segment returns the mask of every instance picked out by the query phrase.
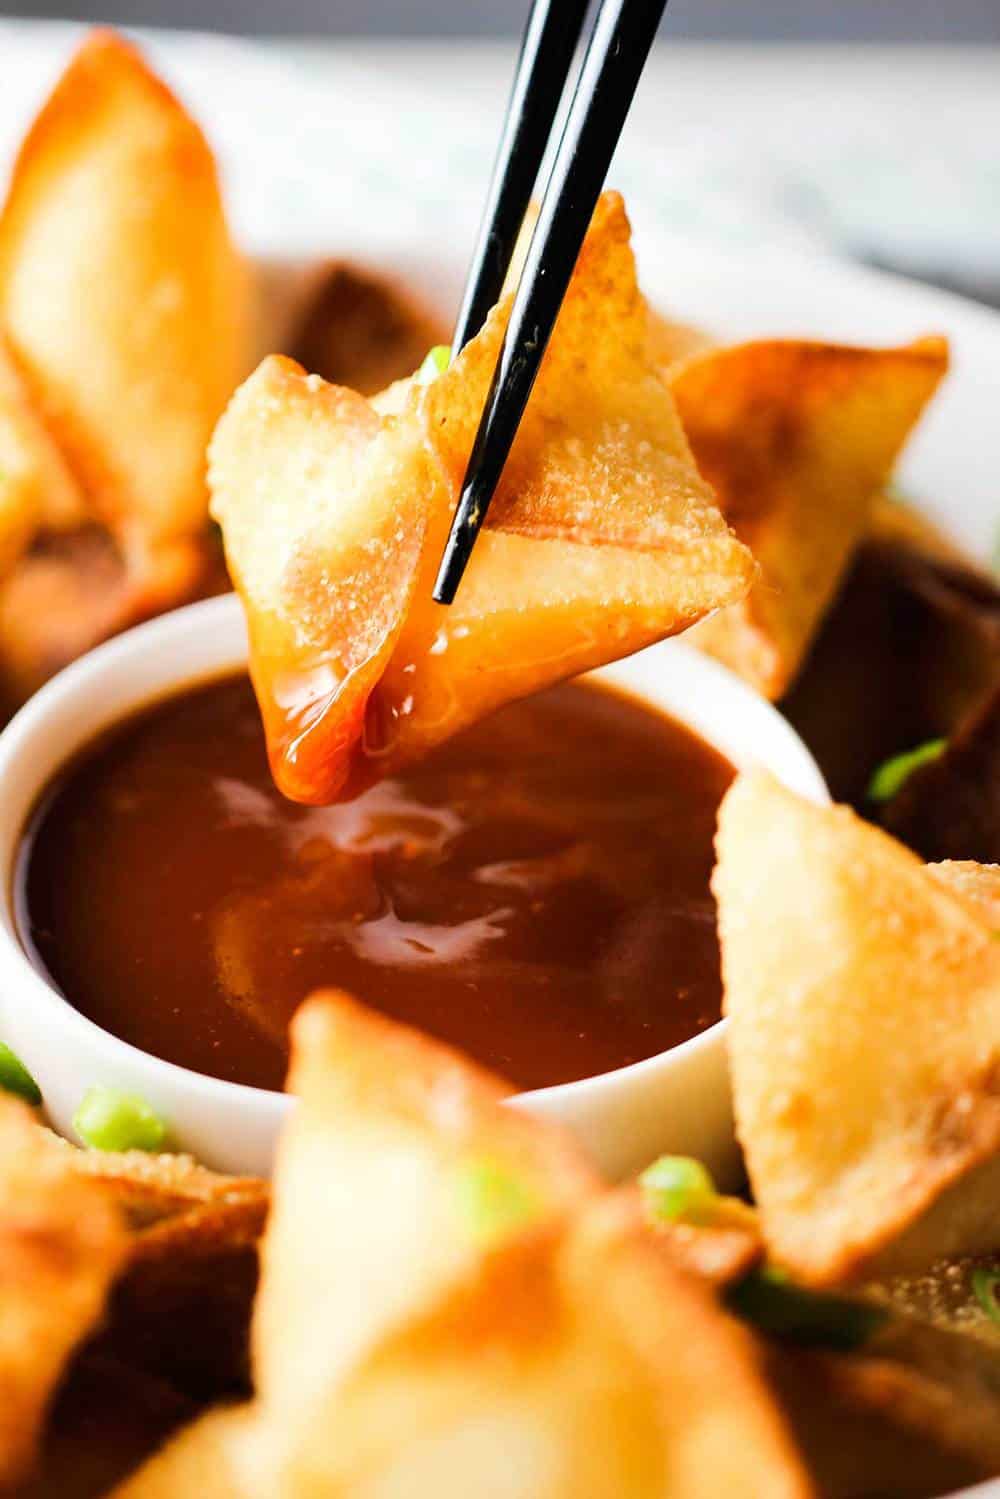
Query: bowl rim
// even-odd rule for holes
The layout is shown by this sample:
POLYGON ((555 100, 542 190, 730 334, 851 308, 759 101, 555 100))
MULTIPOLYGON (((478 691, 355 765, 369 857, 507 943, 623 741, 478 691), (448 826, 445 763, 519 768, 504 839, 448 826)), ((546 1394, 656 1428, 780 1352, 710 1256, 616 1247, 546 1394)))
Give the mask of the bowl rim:
MULTIPOLYGON (((61 730, 64 741, 27 778, 33 789, 0 810, 0 875, 5 883, 0 911, 0 972, 29 986, 39 1026, 49 1021, 75 1032, 114 1065, 117 1058, 168 1089, 233 1112, 250 1109, 278 1121, 290 1104, 290 1095, 197 1072, 129 1043, 81 1013, 32 957, 20 934, 17 905, 17 876, 25 834, 48 786, 75 754, 126 717, 190 687, 238 671, 246 662, 246 629, 238 596, 229 594, 188 605, 137 626, 99 646, 57 674, 37 692, 0 733, 0 784, 30 755, 36 743, 61 730), (214 664, 185 664, 175 657, 197 653, 199 640, 214 664), (127 686, 130 669, 138 669, 146 684, 127 686), (62 720, 68 715, 87 724, 68 732, 62 720), (80 702, 90 705, 74 715, 71 710, 80 702), (107 686, 116 680, 119 689, 109 696, 107 686), (160 662, 158 671, 149 670, 149 661, 160 662)), ((671 714, 741 768, 736 757, 748 724, 768 725, 789 764, 778 767, 774 753, 767 759, 743 754, 743 764, 760 763, 804 794, 826 803, 830 798, 820 771, 798 734, 776 709, 727 668, 680 639, 670 639, 589 674, 621 686, 658 711, 671 714), (657 700, 656 692, 639 684, 652 654, 666 651, 680 664, 679 676, 704 684, 732 710, 732 722, 742 725, 740 739, 706 732, 706 713, 657 700)), ((620 1068, 515 1094, 516 1100, 555 1108, 579 1099, 584 1090, 596 1096, 640 1080, 657 1069, 719 1045, 728 1023, 723 1018, 673 1047, 620 1068)), ((83 1078, 80 1093, 91 1083, 83 1078)))

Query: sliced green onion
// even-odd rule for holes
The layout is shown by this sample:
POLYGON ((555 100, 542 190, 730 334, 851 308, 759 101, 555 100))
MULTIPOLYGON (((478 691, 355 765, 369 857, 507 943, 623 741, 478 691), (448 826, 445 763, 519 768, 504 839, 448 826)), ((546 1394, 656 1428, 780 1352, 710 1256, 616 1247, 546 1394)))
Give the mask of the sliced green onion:
POLYGON ((710 1218, 718 1195, 711 1175, 701 1163, 690 1157, 664 1155, 659 1158, 640 1175, 639 1183, 646 1212, 653 1221, 684 1221, 697 1224, 710 1218))
POLYGON ((914 770, 938 758, 947 747, 947 739, 937 738, 891 758, 878 767, 871 779, 867 793, 869 800, 876 803, 884 803, 894 799, 914 770))
POLYGON ((763 1333, 778 1340, 804 1346, 848 1351, 861 1346, 886 1319, 885 1309, 863 1301, 809 1290, 792 1283, 779 1267, 764 1267, 753 1271, 726 1290, 725 1299, 729 1309, 763 1333))
POLYGON ((461 1220, 473 1238, 481 1244, 489 1243, 524 1226, 539 1214, 542 1204, 532 1187, 500 1161, 488 1158, 468 1160, 460 1167, 455 1185, 457 1206, 461 1220))
POLYGON ((431 348, 415 375, 418 384, 429 384, 448 369, 451 359, 451 347, 447 345, 439 345, 431 348))
POLYGON ((98 1150, 118 1152, 130 1150, 156 1151, 162 1148, 167 1132, 165 1123, 141 1097, 102 1086, 93 1086, 85 1095, 73 1119, 73 1127, 84 1143, 98 1150))
POLYGON ((0 1090, 15 1094, 35 1107, 42 1102, 42 1094, 35 1080, 16 1054, 5 1044, 0 1041, 0 1090))
POLYGON ((1000 1323, 1000 1271, 980 1268, 973 1271, 971 1279, 972 1288, 977 1300, 982 1308, 993 1321, 1000 1323))

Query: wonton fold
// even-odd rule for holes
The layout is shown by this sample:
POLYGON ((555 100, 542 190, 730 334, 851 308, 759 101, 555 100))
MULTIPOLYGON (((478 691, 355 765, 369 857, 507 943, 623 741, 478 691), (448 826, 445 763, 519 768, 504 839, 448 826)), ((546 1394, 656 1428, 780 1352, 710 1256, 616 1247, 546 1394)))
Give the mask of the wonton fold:
POLYGON ((844 808, 817 807, 798 799, 762 772, 740 776, 721 804, 715 875, 736 1121, 769 1250, 806 1279, 830 1282, 871 1269, 920 1268, 940 1256, 1000 1249, 1000 945, 996 930, 995 878, 962 865, 925 867, 912 853, 844 808))
POLYGON ((32 401, 86 501, 86 519, 108 529, 122 553, 133 589, 151 608, 172 600, 198 566, 196 539, 206 526, 205 451, 212 427, 245 366, 249 285, 246 269, 229 236, 212 153, 196 123, 132 47, 110 32, 94 32, 76 54, 21 145, 0 219, 0 321, 32 401))
POLYGON ((456 603, 447 610, 430 601, 433 579, 509 312, 506 298, 450 368, 427 385, 414 379, 369 400, 306 374, 288 360, 268 359, 235 396, 212 441, 210 475, 214 514, 223 527, 229 566, 248 613, 253 674, 277 781, 286 794, 303 801, 326 802, 399 766, 502 703, 671 635, 745 594, 755 573, 751 556, 728 530, 694 464, 672 399, 649 354, 647 307, 637 287, 627 219, 620 198, 608 193, 598 206, 528 408, 456 603))
POLYGON ((701 625, 691 640, 737 671, 769 699, 780 697, 790 686, 857 544, 866 532, 875 502, 912 428, 947 368, 947 345, 942 338, 929 338, 895 349, 870 349, 788 340, 755 342, 698 353, 669 372, 668 378, 699 469, 715 489, 724 515, 761 565, 760 578, 748 597, 701 625))
POLYGON ((404 1495, 414 1499, 489 1493, 511 1499, 694 1499, 744 1491, 764 1499, 804 1499, 811 1490, 761 1375, 751 1340, 693 1279, 675 1270, 628 1200, 604 1190, 553 1127, 502 1106, 504 1087, 448 1049, 364 1011, 342 996, 318 995, 306 1002, 294 1022, 291 1088, 300 1098, 280 1148, 255 1327, 256 1401, 196 1424, 119 1491, 119 1499, 167 1499, 195 1491, 223 1498, 404 1495))

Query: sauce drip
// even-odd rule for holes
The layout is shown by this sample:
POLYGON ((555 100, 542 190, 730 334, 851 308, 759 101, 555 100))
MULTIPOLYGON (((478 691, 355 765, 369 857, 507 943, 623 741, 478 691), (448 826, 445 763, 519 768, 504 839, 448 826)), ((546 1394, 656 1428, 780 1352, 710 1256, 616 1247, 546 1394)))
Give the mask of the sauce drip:
POLYGON ((716 808, 733 772, 728 762, 679 724, 612 690, 571 682, 508 706, 349 803, 319 808, 291 804, 271 784, 256 702, 241 676, 201 686, 142 711, 74 760, 45 798, 23 840, 18 895, 22 939, 73 1004, 99 1025, 147 1051, 202 1072, 267 1088, 283 1085, 289 1017, 312 988, 330 984, 460 1047, 525 1088, 576 1079, 648 1057, 699 1032, 719 1017, 721 986, 710 877, 716 808))

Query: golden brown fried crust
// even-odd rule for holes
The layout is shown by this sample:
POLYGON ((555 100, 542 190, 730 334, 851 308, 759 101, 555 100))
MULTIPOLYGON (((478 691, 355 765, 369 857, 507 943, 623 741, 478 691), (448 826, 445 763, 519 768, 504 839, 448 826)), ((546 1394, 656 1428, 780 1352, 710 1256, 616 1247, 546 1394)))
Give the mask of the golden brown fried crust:
POLYGON ((454 1182, 467 1162, 485 1161, 517 1181, 546 1219, 593 1192, 597 1180, 563 1132, 500 1106, 510 1087, 446 1047, 381 1017, 332 991, 302 1005, 292 1025, 293 1057, 288 1087, 300 1100, 279 1146, 272 1215, 263 1250, 263 1282, 254 1324, 255 1362, 260 1392, 287 1408, 334 1380, 335 1374, 402 1317, 412 1314, 480 1256, 481 1244, 464 1219, 454 1182), (323 1313, 330 1325, 316 1337, 316 1284, 324 1285, 323 1313), (349 1241, 339 1232, 346 1215, 357 1225, 349 1241), (326 1185, 318 1192, 316 1170, 321 1169, 326 1185), (369 1203, 366 1213, 355 1212, 355 1201, 369 1203))
POLYGON ((505 1087, 448 1049, 366 1011, 341 995, 325 994, 307 1000, 294 1022, 292 1083, 300 1102, 281 1145, 255 1338, 257 1400, 230 1415, 215 1415, 189 1429, 120 1491, 118 1499, 161 1499, 188 1492, 195 1473, 212 1499, 280 1493, 285 1499, 382 1488, 415 1496, 474 1492, 484 1472, 502 1460, 513 1491, 535 1499, 690 1499, 742 1492, 788 1499, 813 1492, 763 1381, 753 1340, 718 1309, 709 1291, 675 1266, 642 1222, 634 1194, 606 1194, 559 1131, 504 1106, 505 1087), (467 1167, 484 1164, 515 1187, 528 1212, 482 1223, 457 1189, 467 1167))
POLYGON ((4 709, 15 707, 54 671, 109 634, 194 596, 203 585, 209 553, 204 455, 212 425, 246 366, 250 292, 246 268, 228 236, 212 154, 196 124, 135 49, 110 32, 95 32, 74 57, 22 143, 0 219, 0 680, 4 709))
POLYGON ((779 698, 790 686, 855 549, 870 526, 874 506, 906 438, 947 369, 947 343, 941 338, 926 338, 903 348, 879 350, 791 340, 771 340, 704 351, 676 365, 669 379, 698 467, 715 489, 724 515, 758 560, 762 575, 748 598, 702 624, 693 640, 737 671, 768 698, 779 698))
POLYGON ((0 315, 30 389, 98 517, 109 524, 135 558, 202 525, 205 513, 204 453, 213 423, 241 372, 245 334, 246 271, 228 236, 212 154, 197 125, 132 47, 110 32, 93 33, 71 62, 22 144, 0 220, 0 315))
POLYGON ((372 402, 307 374, 287 360, 269 359, 235 395, 213 438, 210 469, 214 513, 224 529, 228 562, 248 613, 253 674, 277 781, 287 794, 302 801, 328 801, 400 766, 502 703, 683 629, 712 609, 742 597, 754 576, 753 560, 725 525, 694 465, 672 400, 648 352, 647 309, 636 284, 629 225, 620 198, 607 193, 599 206, 515 443, 457 599, 448 611, 430 601, 433 579, 510 309, 509 298, 495 308, 483 330, 433 383, 395 386, 372 402))
POLYGON ((839 1281, 877 1266, 919 1267, 943 1255, 991 1249, 996 1241, 995 1199, 1000 1183, 1000 947, 980 905, 949 889, 911 853, 843 808, 821 808, 801 801, 761 772, 740 776, 721 805, 715 874, 736 1120, 769 1251, 808 1281, 839 1281))
POLYGON ((991 926, 1000 931, 1000 864, 979 864, 973 860, 948 860, 927 865, 928 873, 970 902, 991 926))
POLYGON ((168 1381, 185 1399, 200 1401, 231 1397, 248 1389, 249 1319, 257 1282, 257 1250, 269 1207, 269 1185, 260 1179, 223 1176, 207 1170, 185 1155, 83 1151, 50 1135, 51 1148, 62 1153, 74 1174, 94 1183, 129 1225, 127 1260, 115 1285, 100 1349, 151 1378, 168 1381))

